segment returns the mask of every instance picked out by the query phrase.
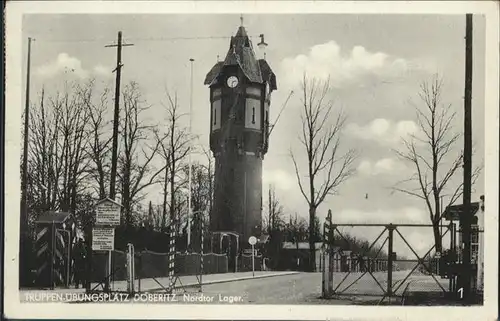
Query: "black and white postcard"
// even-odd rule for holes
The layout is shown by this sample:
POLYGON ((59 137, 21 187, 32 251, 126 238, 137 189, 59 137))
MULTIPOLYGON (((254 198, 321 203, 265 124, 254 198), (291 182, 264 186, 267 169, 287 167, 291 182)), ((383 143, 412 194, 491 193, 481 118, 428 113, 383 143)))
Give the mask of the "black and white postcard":
POLYGON ((498 171, 499 5, 492 1, 448 2, 404 1, 377 2, 225 1, 176 2, 158 1, 13 1, 6 4, 5 214, 4 299, 7 318, 275 319, 344 320, 493 320, 497 318, 498 268, 498 171))

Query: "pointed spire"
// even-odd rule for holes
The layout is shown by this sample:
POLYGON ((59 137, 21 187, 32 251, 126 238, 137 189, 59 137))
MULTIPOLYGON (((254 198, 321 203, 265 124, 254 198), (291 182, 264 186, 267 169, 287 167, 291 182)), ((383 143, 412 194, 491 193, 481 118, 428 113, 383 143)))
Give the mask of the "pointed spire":
POLYGON ((240 16, 240 26, 243 27, 244 20, 243 15, 242 13, 240 16))

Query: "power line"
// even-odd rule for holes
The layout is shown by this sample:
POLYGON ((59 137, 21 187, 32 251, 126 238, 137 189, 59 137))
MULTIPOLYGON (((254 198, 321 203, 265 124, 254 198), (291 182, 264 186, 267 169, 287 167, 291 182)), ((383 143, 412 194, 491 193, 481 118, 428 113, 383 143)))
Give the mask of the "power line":
POLYGON ((282 106, 274 123, 272 124, 271 125, 269 131, 268 136, 270 136, 272 132, 280 118, 281 115, 294 91, 292 89, 289 94, 286 100, 282 106))
MULTIPOLYGON (((130 41, 140 42, 141 41, 145 42, 150 41, 154 42, 155 41, 159 42, 163 41, 168 42, 166 41, 188 40, 186 41, 193 40, 226 40, 231 38, 231 36, 208 36, 204 37, 148 37, 144 38, 138 37, 129 38, 130 41)), ((78 39, 49 39, 37 38, 38 41, 49 43, 78 43, 101 42, 106 42, 110 39, 104 38, 100 38, 78 39)), ((258 36, 249 36, 249 38, 258 38, 258 36)))

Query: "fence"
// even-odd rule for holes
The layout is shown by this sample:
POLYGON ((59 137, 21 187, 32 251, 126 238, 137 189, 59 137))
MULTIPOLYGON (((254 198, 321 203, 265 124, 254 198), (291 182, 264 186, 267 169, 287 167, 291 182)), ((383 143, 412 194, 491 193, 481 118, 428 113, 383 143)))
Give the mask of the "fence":
MULTIPOLYGON (((248 272, 252 271, 252 255, 247 255, 243 254, 239 256, 238 257, 238 272, 248 272)), ((254 258, 254 270, 257 271, 262 271, 263 261, 262 255, 256 255, 254 258)))
MULTIPOLYGON (((183 285, 198 289, 201 285, 196 284, 201 273, 205 274, 228 273, 228 256, 212 253, 203 254, 203 272, 201 266, 201 255, 198 253, 181 253, 177 252, 175 255, 174 275, 181 279, 183 285)), ((136 281, 138 290, 141 283, 147 282, 154 278, 159 288, 166 287, 167 281, 164 279, 169 277, 169 253, 158 253, 146 250, 134 253, 134 278, 136 281)), ((110 278, 111 284, 111 290, 124 290, 124 286, 120 286, 114 283, 118 281, 126 281, 128 277, 127 266, 127 253, 122 251, 112 251, 111 269, 112 273, 110 278)), ((106 271, 106 266, 108 263, 108 258, 107 253, 94 252, 93 258, 91 276, 91 282, 97 285, 104 282, 107 276, 106 271)))
MULTIPOLYGON (((111 291, 120 291, 135 292, 137 280, 137 290, 141 292, 141 283, 144 282, 149 291, 155 284, 160 290, 164 290, 170 293, 181 288, 185 290, 190 289, 201 291, 202 279, 202 274, 227 272, 227 264, 220 262, 222 258, 205 255, 203 251, 204 245, 203 228, 203 213, 199 212, 192 217, 193 221, 192 240, 189 245, 193 252, 183 253, 178 253, 179 241, 184 244, 178 232, 178 224, 173 224, 169 227, 168 242, 163 248, 169 252, 164 253, 145 250, 145 242, 138 242, 138 247, 141 251, 136 252, 133 244, 129 243, 125 246, 127 252, 114 250, 111 254, 111 270, 106 269, 107 261, 102 254, 93 253, 91 268, 91 282, 98 283, 90 288, 92 292, 101 286, 105 290, 104 285, 109 277, 111 291), (208 259, 208 266, 204 266, 205 257, 208 259), (126 287, 123 282, 117 285, 115 282, 127 281, 126 287)), ((163 233, 157 236, 164 238, 168 236, 163 233)))
MULTIPOLYGON (((405 227, 410 228, 409 234, 414 233, 415 228, 432 228, 432 225, 416 224, 401 224, 397 225, 389 224, 332 224, 331 229, 341 238, 345 238, 339 227, 367 228, 376 229, 377 236, 371 244, 360 253, 356 253, 330 245, 326 251, 322 253, 323 296, 329 298, 333 297, 338 298, 345 296, 354 297, 377 297, 380 305, 386 298, 403 297, 410 284, 414 290, 438 293, 445 295, 454 292, 454 278, 450 278, 448 282, 442 280, 439 269, 439 258, 431 257, 435 244, 429 248, 420 248, 420 252, 427 250, 423 254, 419 254, 400 230, 405 227), (397 254, 395 250, 396 238, 401 242, 398 242, 413 254, 415 258, 407 258, 397 254), (383 257, 384 248, 388 253, 383 257), (376 253, 371 256, 367 256, 368 253, 376 253)), ((440 236, 442 241, 444 236, 450 233, 450 248, 454 249, 454 238, 453 227, 451 224, 442 226, 445 230, 440 236)))

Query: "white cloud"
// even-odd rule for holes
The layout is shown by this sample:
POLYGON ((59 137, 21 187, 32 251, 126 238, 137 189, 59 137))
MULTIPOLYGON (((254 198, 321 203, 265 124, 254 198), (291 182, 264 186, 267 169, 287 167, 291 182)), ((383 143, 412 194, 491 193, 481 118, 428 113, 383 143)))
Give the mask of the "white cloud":
POLYGON ((375 162, 369 160, 365 160, 361 161, 357 168, 357 172, 365 176, 368 176, 384 174, 398 174, 408 169, 404 164, 396 159, 392 158, 383 158, 375 162))
POLYGON ((286 191, 297 188, 297 182, 295 181, 295 177, 292 176, 284 170, 279 169, 277 170, 264 170, 263 177, 263 184, 266 185, 273 184, 276 188, 281 190, 286 191))
POLYGON ((337 223, 374 223, 387 224, 391 223, 395 224, 400 223, 400 224, 405 223, 407 224, 412 223, 421 223, 428 224, 428 215, 422 210, 415 207, 402 207, 400 208, 364 210, 351 208, 345 208, 334 214, 336 224, 337 223))
POLYGON ((353 84, 361 81, 365 78, 375 77, 384 79, 398 77, 407 72, 409 67, 407 61, 403 59, 392 57, 386 53, 378 52, 370 52, 362 46, 356 46, 349 52, 344 52, 336 42, 332 40, 326 43, 313 46, 307 55, 301 54, 294 57, 286 58, 282 61, 283 74, 286 74, 286 80, 295 83, 301 80, 305 71, 310 76, 325 79, 330 76, 332 83, 335 87, 339 87, 353 84))
POLYGON ((345 133, 354 137, 364 140, 370 140, 387 145, 394 145, 400 143, 402 138, 407 139, 411 138, 413 136, 420 137, 421 133, 419 127, 415 122, 410 120, 400 121, 396 123, 383 118, 378 118, 365 125, 359 125, 355 123, 348 124, 345 129, 345 133))
POLYGON ((65 73, 66 74, 73 75, 81 79, 87 78, 92 75, 100 76, 104 76, 111 75, 111 70, 105 66, 99 65, 95 66, 92 70, 88 70, 83 67, 81 62, 78 58, 70 56, 66 53, 60 53, 55 60, 51 62, 41 66, 35 69, 35 74, 36 74, 44 78, 51 78, 65 73))
POLYGON ((102 76, 109 76, 112 74, 112 70, 111 68, 98 64, 100 65, 96 65, 93 69, 94 74, 102 76))

